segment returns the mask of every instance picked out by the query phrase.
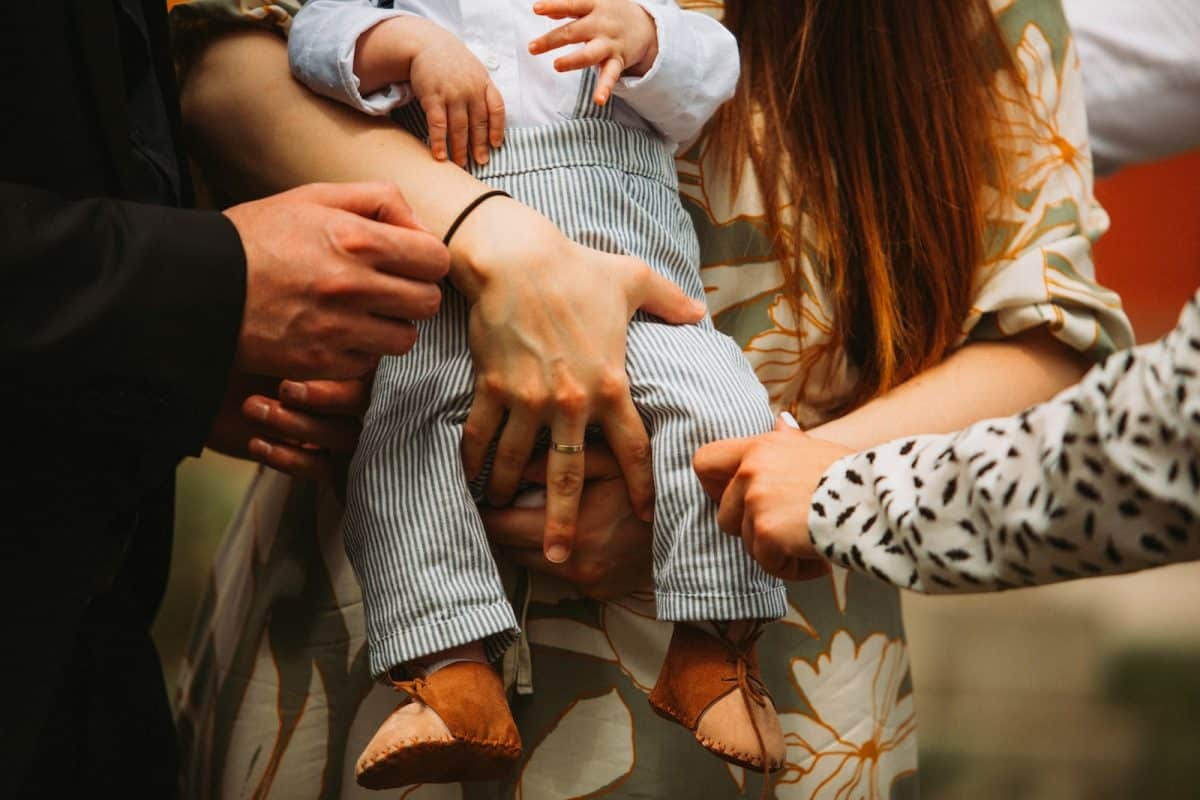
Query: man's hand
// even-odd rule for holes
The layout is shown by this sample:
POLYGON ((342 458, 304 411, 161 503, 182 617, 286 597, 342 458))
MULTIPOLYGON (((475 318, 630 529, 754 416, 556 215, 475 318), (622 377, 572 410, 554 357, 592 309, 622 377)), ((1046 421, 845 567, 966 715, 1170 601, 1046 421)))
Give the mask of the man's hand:
POLYGON ((529 53, 536 55, 572 44, 584 44, 580 48, 555 60, 554 67, 559 73, 600 65, 600 71, 593 99, 598 105, 605 106, 621 75, 642 76, 650 70, 658 56, 657 28, 653 18, 642 6, 629 0, 540 0, 532 7, 535 13, 553 19, 576 18, 572 21, 530 42, 529 53))
MULTIPOLYGON (((543 535, 546 515, 544 492, 541 497, 518 496, 519 507, 483 511, 483 520, 494 548, 511 562, 572 582, 587 596, 600 600, 616 599, 651 587, 651 555, 652 527, 634 513, 619 465, 605 446, 588 446, 587 479, 579 509, 577 535, 570 560, 560 564, 549 562, 543 554, 543 535)), ((527 480, 545 482, 546 462, 540 459, 526 473, 527 480)))
POLYGON ((208 441, 209 448, 235 457, 253 460, 296 477, 318 480, 333 480, 339 489, 343 486, 346 468, 357 444, 363 415, 369 402, 370 387, 369 380, 281 382, 255 376, 235 375, 228 388, 224 405, 208 441))
POLYGON ((853 451, 840 445, 811 437, 781 420, 774 432, 754 437, 715 442, 699 449, 694 456, 694 467, 707 493, 719 503, 718 524, 725 533, 741 537, 746 550, 768 573, 784 579, 797 580, 819 577, 829 572, 829 566, 813 548, 807 525, 811 498, 823 473, 834 462, 853 451))
POLYGON ((225 213, 237 229, 245 250, 247 265, 246 302, 234 366, 247 374, 337 379, 362 377, 372 370, 381 355, 399 355, 411 349, 417 335, 411 320, 429 319, 439 308, 442 293, 436 284, 449 270, 449 256, 444 246, 420 225, 393 184, 314 184, 229 208, 225 213))

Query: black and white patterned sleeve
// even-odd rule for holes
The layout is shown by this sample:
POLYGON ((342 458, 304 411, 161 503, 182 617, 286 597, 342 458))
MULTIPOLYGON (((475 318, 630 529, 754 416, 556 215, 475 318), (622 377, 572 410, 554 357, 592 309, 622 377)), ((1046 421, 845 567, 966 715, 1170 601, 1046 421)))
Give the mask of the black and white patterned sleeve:
POLYGON ((1200 293, 1185 307, 1177 327, 1159 342, 1118 353, 1091 370, 1080 384, 1014 417, 981 422, 954 435, 922 436, 894 442, 840 460, 825 473, 811 504, 809 523, 814 544, 829 560, 903 587, 926 592, 970 592, 1006 589, 1200 559, 1200 293))

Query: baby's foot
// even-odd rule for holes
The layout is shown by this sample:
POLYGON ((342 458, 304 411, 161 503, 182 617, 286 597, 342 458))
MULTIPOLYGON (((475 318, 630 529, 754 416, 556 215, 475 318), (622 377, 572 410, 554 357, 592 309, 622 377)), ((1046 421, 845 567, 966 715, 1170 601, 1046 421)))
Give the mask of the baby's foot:
POLYGON ((521 756, 521 743, 499 675, 488 664, 474 661, 456 661, 438 669, 428 676, 396 683, 395 688, 408 697, 383 723, 358 760, 355 775, 359 784, 370 789, 395 788, 414 784, 488 780, 502 777, 521 756))
POLYGON ((658 680, 650 697, 650 703, 657 713, 682 725, 693 733, 702 746, 727 761, 757 771, 772 771, 782 766, 786 750, 779 719, 759 673, 756 655, 757 626, 752 623, 738 623, 728 627, 719 627, 713 635, 690 625, 677 624, 658 680))

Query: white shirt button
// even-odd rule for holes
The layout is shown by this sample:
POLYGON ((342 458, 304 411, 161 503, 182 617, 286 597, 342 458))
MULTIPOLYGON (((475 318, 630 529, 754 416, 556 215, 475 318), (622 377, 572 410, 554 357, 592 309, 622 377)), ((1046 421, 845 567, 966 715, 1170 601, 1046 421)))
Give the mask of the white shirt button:
POLYGON ((500 67, 500 59, 493 53, 489 52, 484 59, 483 62, 487 69, 491 71, 497 71, 500 67))

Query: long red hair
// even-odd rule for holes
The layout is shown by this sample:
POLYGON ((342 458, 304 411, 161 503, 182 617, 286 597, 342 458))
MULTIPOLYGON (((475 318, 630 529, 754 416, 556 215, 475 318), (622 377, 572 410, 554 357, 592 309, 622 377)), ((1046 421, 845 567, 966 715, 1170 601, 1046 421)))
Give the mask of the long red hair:
POLYGON ((1017 71, 987 0, 725 0, 725 22, 741 43, 742 77, 737 98, 721 109, 713 123, 713 143, 737 165, 751 163, 762 187, 770 230, 777 231, 788 299, 798 308, 803 299, 801 260, 808 247, 832 298, 834 322, 829 348, 846 352, 860 373, 851 395, 840 399, 840 409, 855 406, 940 361, 956 343, 971 300, 972 276, 984 256, 984 187, 998 184, 1005 173, 995 134, 1004 116, 993 87, 999 70, 1017 71), (799 213, 785 215, 781 209, 790 198, 799 213))

